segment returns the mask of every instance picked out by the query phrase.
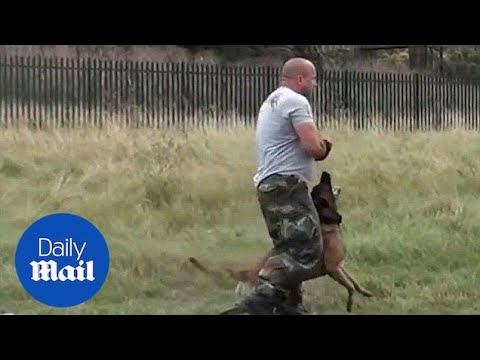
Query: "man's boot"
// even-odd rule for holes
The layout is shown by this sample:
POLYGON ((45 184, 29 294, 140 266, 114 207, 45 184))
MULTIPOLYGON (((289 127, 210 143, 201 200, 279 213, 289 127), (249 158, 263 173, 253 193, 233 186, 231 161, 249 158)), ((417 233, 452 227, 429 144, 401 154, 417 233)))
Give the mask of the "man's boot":
POLYGON ((300 284, 297 288, 292 289, 286 301, 282 304, 277 307, 275 311, 275 315, 308 315, 309 313, 305 308, 303 304, 302 288, 300 284))
POLYGON ((263 279, 259 279, 259 282, 255 288, 254 292, 244 300, 242 304, 250 315, 273 315, 276 307, 277 307, 286 300, 287 294, 281 289, 276 287, 270 283, 263 279))

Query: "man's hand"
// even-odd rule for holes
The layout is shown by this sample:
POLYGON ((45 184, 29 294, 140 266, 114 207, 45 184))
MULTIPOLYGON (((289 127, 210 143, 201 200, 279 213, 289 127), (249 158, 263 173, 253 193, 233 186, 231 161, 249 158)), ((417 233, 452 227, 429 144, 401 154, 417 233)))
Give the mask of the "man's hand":
POLYGON ((322 161, 326 159, 329 154, 331 150, 333 145, 329 140, 325 139, 323 139, 324 145, 325 143, 326 150, 323 156, 317 157, 316 156, 315 161, 322 161))

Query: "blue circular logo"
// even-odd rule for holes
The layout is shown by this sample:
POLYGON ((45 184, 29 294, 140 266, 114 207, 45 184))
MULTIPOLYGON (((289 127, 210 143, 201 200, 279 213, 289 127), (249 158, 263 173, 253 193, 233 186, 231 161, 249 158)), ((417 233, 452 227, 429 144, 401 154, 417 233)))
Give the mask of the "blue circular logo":
POLYGON ((76 215, 64 213, 58 213, 46 216, 36 221, 28 227, 21 237, 16 249, 15 262, 17 275, 25 290, 38 301, 51 307, 72 307, 84 303, 98 293, 105 281, 109 270, 109 251, 106 241, 98 229, 86 219, 76 215))

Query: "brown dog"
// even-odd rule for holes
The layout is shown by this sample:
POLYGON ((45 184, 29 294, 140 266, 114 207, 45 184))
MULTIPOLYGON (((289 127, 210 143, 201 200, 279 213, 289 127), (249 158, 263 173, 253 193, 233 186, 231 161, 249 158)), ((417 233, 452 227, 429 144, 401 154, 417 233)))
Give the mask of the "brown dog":
MULTIPOLYGON (((351 312, 353 301, 353 296, 355 290, 367 297, 371 297, 372 294, 359 285, 348 273, 344 267, 344 263, 346 252, 342 239, 340 225, 343 217, 338 213, 336 200, 340 192, 340 188, 334 188, 331 183, 331 178, 329 173, 324 171, 321 176, 320 182, 311 190, 311 196, 318 213, 321 224, 323 241, 324 241, 322 262, 301 280, 304 281, 321 277, 327 275, 346 288, 348 293, 347 307, 347 311, 351 312)), ((225 269, 231 278, 239 281, 236 290, 238 296, 246 296, 245 292, 250 292, 256 282, 258 274, 271 254, 271 250, 267 254, 254 263, 242 270, 236 271, 229 269, 225 269)), ((195 258, 190 258, 189 261, 202 271, 217 277, 221 276, 221 272, 209 270, 198 262, 195 258)))

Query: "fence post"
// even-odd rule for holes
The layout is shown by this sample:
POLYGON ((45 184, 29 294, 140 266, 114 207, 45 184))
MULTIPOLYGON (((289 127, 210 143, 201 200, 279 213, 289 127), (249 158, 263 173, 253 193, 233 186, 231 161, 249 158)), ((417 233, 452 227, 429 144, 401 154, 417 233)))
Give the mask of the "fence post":
POLYGON ((418 130, 420 127, 420 113, 419 94, 419 75, 417 72, 414 76, 415 92, 414 98, 415 118, 415 130, 418 130))

